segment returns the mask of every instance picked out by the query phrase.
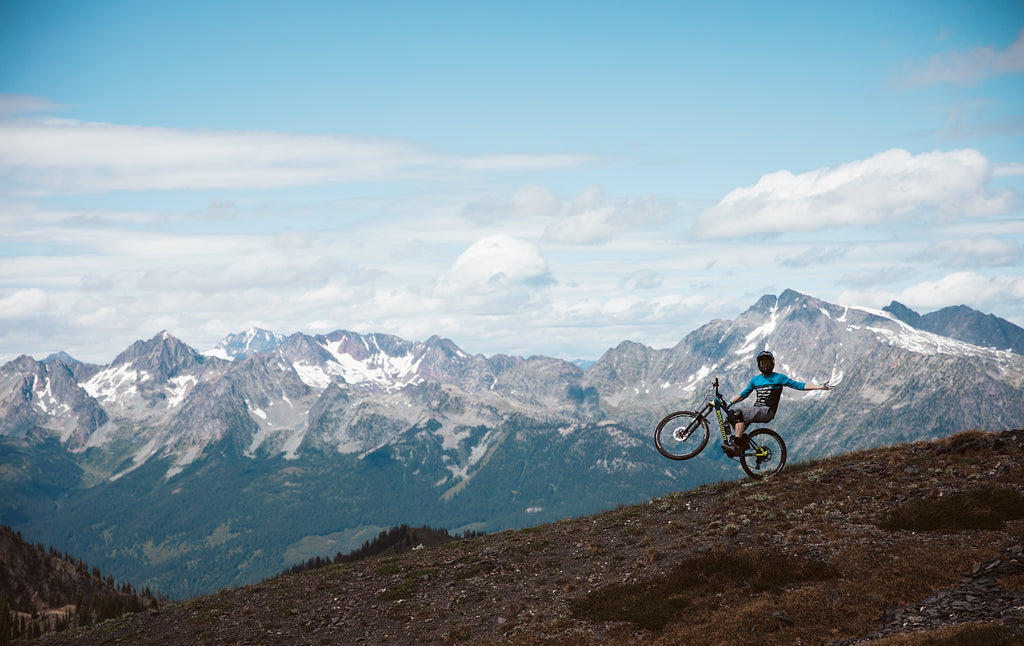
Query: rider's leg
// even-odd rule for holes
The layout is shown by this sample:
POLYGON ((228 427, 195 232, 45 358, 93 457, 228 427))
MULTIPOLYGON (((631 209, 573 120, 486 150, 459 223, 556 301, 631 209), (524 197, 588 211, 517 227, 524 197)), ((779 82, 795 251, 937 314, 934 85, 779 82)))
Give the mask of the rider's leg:
POLYGON ((729 421, 731 422, 733 429, 733 443, 735 443, 737 438, 741 437, 747 424, 744 420, 749 414, 748 409, 744 408, 733 408, 729 410, 729 421))
POLYGON ((739 437, 743 435, 747 423, 741 421, 737 421, 734 425, 734 439, 739 437))

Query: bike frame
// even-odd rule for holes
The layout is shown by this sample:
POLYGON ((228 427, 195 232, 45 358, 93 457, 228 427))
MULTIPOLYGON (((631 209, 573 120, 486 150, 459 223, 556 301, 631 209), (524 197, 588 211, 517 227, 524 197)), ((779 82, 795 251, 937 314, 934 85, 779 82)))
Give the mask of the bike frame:
POLYGON ((723 443, 727 442, 729 437, 732 433, 733 427, 728 415, 728 405, 720 394, 719 387, 719 382, 717 378, 713 381, 714 397, 713 401, 705 402, 704 406, 696 414, 696 416, 686 429, 685 436, 688 437, 692 432, 696 430, 701 422, 707 419, 710 412, 713 409, 715 413, 721 434, 723 443), (723 416, 723 411, 727 412, 723 416))
POLYGON ((722 397, 719 391, 718 379, 716 378, 714 382, 715 396, 713 404, 719 425, 723 443, 727 443, 729 438, 733 431, 733 426, 731 422, 728 418, 728 405, 722 397), (723 416, 723 410, 727 413, 723 416))

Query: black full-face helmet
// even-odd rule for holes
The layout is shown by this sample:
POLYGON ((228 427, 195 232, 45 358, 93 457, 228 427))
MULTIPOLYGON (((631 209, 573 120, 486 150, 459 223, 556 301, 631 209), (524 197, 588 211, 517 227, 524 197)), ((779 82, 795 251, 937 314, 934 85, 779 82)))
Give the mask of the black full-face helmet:
POLYGON ((774 371, 775 361, 773 354, 765 349, 756 356, 756 364, 761 373, 766 376, 770 374, 774 371))

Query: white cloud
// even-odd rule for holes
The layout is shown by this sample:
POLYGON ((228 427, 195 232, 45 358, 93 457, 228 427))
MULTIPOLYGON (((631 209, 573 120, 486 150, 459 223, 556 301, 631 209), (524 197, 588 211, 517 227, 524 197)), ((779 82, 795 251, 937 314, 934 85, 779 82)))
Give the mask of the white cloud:
POLYGON ((938 84, 950 84, 964 86, 972 86, 990 78, 1005 74, 1018 74, 1024 72, 1024 30, 1022 30, 1017 39, 1005 49, 999 50, 992 47, 980 47, 968 50, 953 50, 934 55, 925 64, 910 64, 898 71, 894 82, 897 87, 910 89, 938 84))
POLYGON ((598 186, 591 186, 583 191, 574 199, 563 207, 561 216, 545 229, 545 238, 564 244, 592 244, 607 241, 627 230, 655 226, 665 221, 672 207, 670 201, 653 198, 611 199, 606 197, 602 188, 598 186))
POLYGON ((801 230, 815 230, 831 227, 864 227, 914 218, 973 216, 1005 213, 1013 203, 1013 193, 1008 190, 997 192, 988 187, 992 174, 992 164, 977 150, 939 151, 914 155, 904 150, 893 149, 866 159, 795 175, 785 170, 765 175, 753 186, 735 189, 699 217, 694 233, 707 238, 727 238, 801 230))
POLYGON ((452 267, 437 283, 437 292, 443 296, 455 296, 461 294, 495 294, 523 288, 533 289, 551 284, 553 280, 546 261, 538 248, 526 241, 503 234, 499 234, 476 241, 458 257, 452 267))
POLYGON ((777 255, 776 262, 781 266, 797 268, 805 268, 814 265, 825 264, 834 262, 842 258, 848 251, 837 247, 813 246, 806 249, 802 252, 794 256, 787 256, 777 255))
POLYGON ((50 307, 50 299, 47 293, 41 289, 35 288, 17 290, 8 296, 0 296, 0 319, 26 319, 43 313, 50 307))
POLYGON ((463 210, 463 215, 474 222, 485 224, 510 220, 519 220, 536 216, 546 217, 557 213, 560 208, 560 201, 551 191, 543 187, 535 185, 528 185, 520 188, 508 199, 491 197, 471 202, 466 205, 463 210))
POLYGON ((1024 300, 1024 276, 985 276, 970 272, 954 272, 934 281, 923 281, 899 291, 872 289, 846 291, 839 295, 838 301, 843 304, 882 307, 895 299, 913 309, 931 310, 949 306, 964 304, 987 313, 998 309, 1000 305, 1013 305, 1024 300))
POLYGON ((673 200, 652 197, 636 198, 608 198, 601 186, 593 185, 584 189, 572 199, 561 199, 548 189, 537 185, 528 185, 520 188, 510 197, 488 197, 471 201, 463 208, 462 215, 477 224, 507 224, 544 226, 544 239, 562 244, 575 245, 587 245, 605 242, 627 231, 655 227, 665 222, 671 212, 679 203, 673 200))
POLYGON ((659 272, 651 270, 636 270, 619 279, 619 289, 629 291, 655 289, 661 286, 663 282, 663 277, 659 272))
POLYGON ((989 277, 970 272, 956 272, 948 275, 938 280, 919 283, 902 291, 901 302, 922 307, 942 307, 961 303, 968 304, 991 311, 999 303, 1024 300, 1024 276, 1001 276, 989 277))
POLYGON ((478 172, 517 171, 581 166, 594 158, 582 155, 444 155, 407 141, 380 138, 256 131, 185 130, 51 119, 0 121, 0 177, 10 177, 21 194, 86 193, 119 190, 195 190, 237 188, 282 188, 344 182, 393 180, 455 170, 478 172))
POLYGON ((914 256, 914 260, 923 260, 953 268, 1010 266, 1019 262, 1024 254, 1024 249, 1009 240, 992 237, 983 237, 940 241, 926 246, 914 256))
POLYGON ((854 287, 861 287, 874 286, 906 280, 909 276, 908 271, 904 268, 893 266, 888 267, 860 269, 848 272, 840 278, 839 284, 854 287))
POLYGON ((1007 163, 995 164, 993 167, 993 177, 1005 177, 1024 176, 1024 163, 1015 162, 1017 163, 1007 163))

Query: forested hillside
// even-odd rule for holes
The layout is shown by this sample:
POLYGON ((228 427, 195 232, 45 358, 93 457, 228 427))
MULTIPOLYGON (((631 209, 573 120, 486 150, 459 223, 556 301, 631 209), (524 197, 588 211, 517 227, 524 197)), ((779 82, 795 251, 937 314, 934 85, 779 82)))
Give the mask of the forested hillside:
POLYGON ((47 549, 41 544, 33 545, 23 540, 21 534, 6 526, 0 526, 0 645, 17 639, 37 637, 44 633, 86 626, 131 612, 137 612, 157 606, 159 594, 146 588, 140 591, 126 581, 118 585, 110 573, 104 578, 99 569, 53 547, 47 549))

